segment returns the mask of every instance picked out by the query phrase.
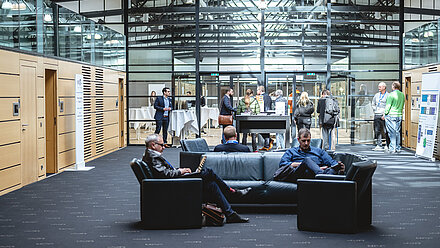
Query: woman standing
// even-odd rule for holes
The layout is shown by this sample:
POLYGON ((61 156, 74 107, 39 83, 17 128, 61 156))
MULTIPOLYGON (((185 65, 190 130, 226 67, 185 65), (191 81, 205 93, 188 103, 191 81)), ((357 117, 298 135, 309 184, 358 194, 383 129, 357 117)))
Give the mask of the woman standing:
MULTIPOLYGON (((260 107, 257 100, 256 99, 253 95, 253 91, 252 89, 248 89, 247 88, 245 97, 240 100, 237 109, 237 114, 239 115, 244 114, 248 114, 255 115, 260 113, 260 107)), ((252 146, 253 152, 257 150, 256 138, 256 134, 251 134, 252 140, 252 146)), ((247 143, 247 133, 243 133, 243 135, 242 144, 246 145, 247 143)))
POLYGON ((295 109, 294 116, 298 131, 302 128, 306 128, 310 130, 311 124, 311 116, 314 112, 314 108, 313 103, 309 100, 308 93, 303 91, 298 102, 295 109))

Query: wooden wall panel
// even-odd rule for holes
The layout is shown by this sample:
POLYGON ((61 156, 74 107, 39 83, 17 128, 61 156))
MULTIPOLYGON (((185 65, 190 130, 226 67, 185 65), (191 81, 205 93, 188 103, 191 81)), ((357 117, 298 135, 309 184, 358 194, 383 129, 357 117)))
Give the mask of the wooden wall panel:
POLYGON ((10 145, 0 146, 0 170, 11 166, 20 164, 20 158, 21 160, 20 153, 20 143, 16 143, 10 145))
POLYGON ((58 151, 61 152, 75 148, 75 133, 73 132, 71 133, 70 133, 59 135, 58 140, 58 151))
POLYGON ((104 69, 104 77, 103 81, 105 82, 109 82, 113 83, 118 82, 119 72, 117 71, 113 71, 108 69, 104 69))
MULTIPOLYGON (((20 77, 16 75, 12 75, 0 74, 0 97, 19 97, 20 95, 20 82, 19 84, 20 77)), ((0 72, 2 72, 2 68, 0 68, 0 72)))
POLYGON ((38 176, 40 177, 45 176, 46 172, 46 159, 44 158, 40 158, 38 161, 38 176))
POLYGON ((37 139, 37 158, 41 158, 45 157, 45 147, 46 147, 45 143, 45 139, 43 138, 41 139, 37 139))
POLYGON ((59 61, 58 64, 58 78, 61 79, 75 79, 75 74, 81 74, 81 71, 82 65, 80 64, 69 62, 63 61, 59 61))
POLYGON ((14 116, 13 113, 13 103, 17 103, 19 102, 19 98, 0 98, 0 121, 11 120, 18 119, 20 118, 19 114, 18 116, 14 116))
POLYGON ((20 140, 20 121, 18 120, 19 121, 1 122, 0 123, 0 145, 5 144, 17 142, 21 141, 20 140))
POLYGON ((60 116, 56 119, 58 119, 57 129, 59 134, 69 132, 71 132, 75 131, 75 116, 73 115, 69 115, 67 116, 60 116))
POLYGON ((45 89, 45 82, 43 77, 37 77, 37 96, 40 97, 44 97, 45 89))
POLYGON ((118 99, 118 97, 114 97, 109 98, 105 98, 103 99, 104 105, 103 103, 104 107, 104 111, 113 110, 118 110, 118 106, 117 108, 116 103, 118 99))
POLYGON ((15 52, 8 51, 0 49, 0 72, 4 73, 19 74, 19 54, 15 52))
POLYGON ((69 151, 61 153, 58 156, 58 168, 61 169, 74 164, 76 160, 76 156, 75 149, 69 151))
POLYGON ((118 149, 119 145, 119 138, 117 137, 113 137, 115 138, 109 138, 111 139, 104 140, 104 151, 106 151, 118 149))
POLYGON ((115 124, 104 126, 104 139, 111 137, 118 136, 119 131, 119 127, 117 123, 115 124))
POLYGON ((60 108, 58 108, 58 113, 61 115, 66 115, 75 114, 75 98, 59 98, 61 99, 59 100, 64 102, 64 110, 62 113, 60 108))
POLYGON ((114 84, 106 83, 104 83, 104 95, 107 96, 113 96, 117 97, 118 95, 118 85, 116 81, 114 84))
POLYGON ((104 123, 107 124, 118 123, 119 118, 118 113, 118 111, 107 111, 109 112, 104 112, 104 123))
POLYGON ((57 93, 59 97, 64 97, 68 96, 73 97, 75 96, 75 82, 76 81, 72 80, 59 79, 58 82, 58 89, 57 87, 58 92, 57 93))
POLYGON ((0 191, 13 186, 20 185, 21 183, 21 166, 19 165, 3 170, 0 171, 0 191))
POLYGON ((43 98, 37 98, 37 117, 44 117, 45 115, 45 99, 43 98))
POLYGON ((37 138, 41 138, 45 137, 45 118, 38 118, 37 123, 37 138))

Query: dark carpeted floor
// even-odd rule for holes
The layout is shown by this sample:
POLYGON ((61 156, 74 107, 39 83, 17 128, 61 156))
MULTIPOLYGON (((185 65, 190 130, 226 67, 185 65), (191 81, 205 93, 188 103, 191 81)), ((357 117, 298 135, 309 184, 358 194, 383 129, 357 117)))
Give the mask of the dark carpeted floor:
MULTIPOLYGON (((373 193, 373 225, 371 229, 357 234, 329 234, 298 231, 296 227, 296 214, 278 209, 263 209, 259 211, 244 209, 238 209, 243 216, 251 218, 251 222, 247 224, 228 224, 223 227, 206 227, 190 230, 144 230, 139 227, 139 185, 129 167, 129 161, 134 157, 142 157, 143 147, 129 147, 90 162, 86 166, 96 166, 93 170, 86 172, 64 172, 0 197, 0 247, 140 247, 151 246, 174 247, 342 247, 440 247, 440 173, 439 164, 419 159, 409 152, 393 155, 372 151, 373 146, 338 146, 338 151, 350 151, 364 154, 378 161, 378 168, 374 176, 373 193)), ((178 149, 166 149, 165 155, 171 163, 178 164, 178 149)), ((339 211, 342 219, 345 210, 323 205, 323 211, 339 211)), ((180 211, 177 205, 175 211, 180 211)))

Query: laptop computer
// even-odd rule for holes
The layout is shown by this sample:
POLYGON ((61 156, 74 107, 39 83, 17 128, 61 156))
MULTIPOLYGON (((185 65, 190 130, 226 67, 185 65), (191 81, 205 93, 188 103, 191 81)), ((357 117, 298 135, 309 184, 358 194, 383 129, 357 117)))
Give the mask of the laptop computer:
POLYGON ((202 157, 200 161, 199 165, 195 171, 190 173, 183 174, 182 177, 186 177, 195 176, 199 175, 203 168, 207 157, 205 156, 207 155, 202 155, 202 157))

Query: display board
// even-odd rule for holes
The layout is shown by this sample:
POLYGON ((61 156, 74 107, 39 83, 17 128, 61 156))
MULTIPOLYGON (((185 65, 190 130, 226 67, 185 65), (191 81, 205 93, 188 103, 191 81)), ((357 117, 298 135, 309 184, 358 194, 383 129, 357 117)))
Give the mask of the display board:
POLYGON ((436 137, 438 118, 439 105, 440 83, 440 73, 436 72, 437 73, 426 73, 422 75, 422 85, 420 101, 420 111, 417 136, 416 156, 418 156, 429 159, 434 160, 433 154, 436 137))

